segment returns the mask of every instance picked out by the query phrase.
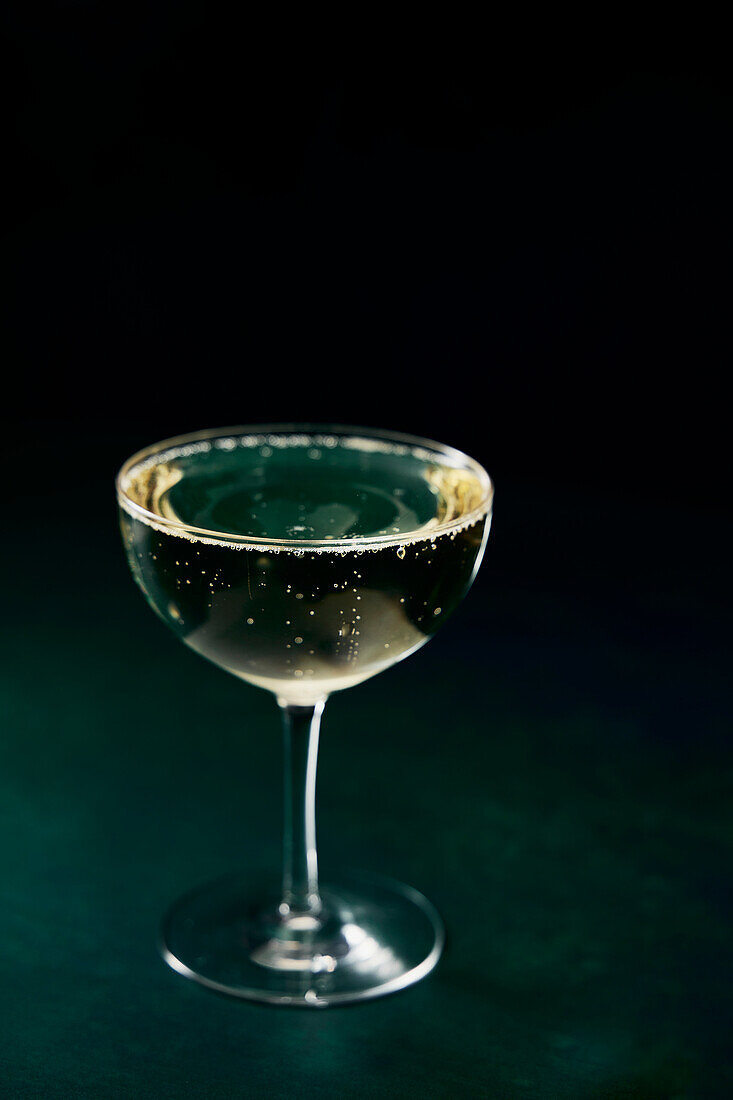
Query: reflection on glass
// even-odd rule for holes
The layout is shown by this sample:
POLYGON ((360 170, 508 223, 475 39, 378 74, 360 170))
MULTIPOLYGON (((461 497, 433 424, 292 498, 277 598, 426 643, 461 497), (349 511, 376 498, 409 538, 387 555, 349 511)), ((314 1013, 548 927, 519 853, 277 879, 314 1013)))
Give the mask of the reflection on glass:
POLYGON ((285 853, 282 896, 271 901, 249 897, 246 884, 238 876, 191 893, 171 910, 164 927, 164 955, 174 968, 220 991, 276 1003, 322 1005, 379 995, 412 983, 433 968, 442 947, 442 927, 433 907, 415 890, 382 880, 331 890, 319 888, 315 836, 315 783, 320 717, 328 695, 361 682, 416 651, 440 627, 466 593, 480 564, 490 525, 492 486, 482 467, 461 453, 426 440, 363 429, 269 426, 206 432, 163 442, 132 457, 121 470, 117 484, 123 538, 132 573, 153 609, 189 647, 238 677, 273 693, 282 711, 285 734, 285 853))

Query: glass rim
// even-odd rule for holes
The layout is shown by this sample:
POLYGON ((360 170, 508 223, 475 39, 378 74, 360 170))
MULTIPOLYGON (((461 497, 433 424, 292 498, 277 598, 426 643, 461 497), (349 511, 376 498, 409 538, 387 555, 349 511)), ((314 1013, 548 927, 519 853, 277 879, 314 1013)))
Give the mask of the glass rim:
POLYGON ((338 424, 318 424, 303 422, 253 424, 199 430, 160 440, 134 453, 123 463, 115 479, 118 503, 127 512, 153 528, 201 542, 233 546, 239 548, 330 551, 342 553, 351 549, 362 550, 370 547, 401 546, 462 530, 491 513, 494 490, 492 479, 482 465, 463 451, 428 438, 390 430, 338 424), (208 529, 158 515, 134 501, 127 493, 125 482, 134 468, 158 454, 186 445, 217 438, 263 436, 262 445, 267 445, 267 436, 291 434, 317 434, 325 436, 348 436, 352 438, 376 439, 425 450, 450 460, 450 464, 469 469, 477 476, 483 490, 481 502, 468 513, 423 532, 324 539, 269 538, 208 529))

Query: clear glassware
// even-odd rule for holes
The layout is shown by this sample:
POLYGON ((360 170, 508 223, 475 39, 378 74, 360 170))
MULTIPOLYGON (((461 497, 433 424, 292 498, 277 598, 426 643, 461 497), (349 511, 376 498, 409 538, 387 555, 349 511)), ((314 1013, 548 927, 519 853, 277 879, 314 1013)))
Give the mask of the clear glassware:
POLYGON ((463 453, 426 439, 372 429, 303 425, 268 425, 211 430, 164 441, 135 454, 123 465, 116 482, 123 538, 132 574, 154 610, 185 643, 221 667, 275 695, 284 722, 284 862, 281 894, 272 898, 258 896, 242 873, 202 886, 174 903, 161 929, 163 958, 178 972, 222 993, 271 1003, 317 1007, 375 997, 404 988, 431 972, 445 942, 442 923, 432 904, 413 888, 383 878, 345 875, 336 886, 322 886, 318 879, 315 820, 316 767, 321 716, 328 694, 368 679, 421 647, 457 606, 476 575, 489 534, 493 488, 484 468, 463 453))

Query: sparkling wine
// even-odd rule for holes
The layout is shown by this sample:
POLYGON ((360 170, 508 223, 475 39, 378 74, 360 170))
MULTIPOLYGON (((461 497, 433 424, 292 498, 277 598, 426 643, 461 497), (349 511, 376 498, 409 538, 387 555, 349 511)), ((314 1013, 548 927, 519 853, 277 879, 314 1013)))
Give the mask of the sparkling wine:
POLYGON ((243 679, 272 691, 286 702, 308 704, 364 680, 413 652, 435 632, 463 597, 480 563, 490 524, 491 487, 482 469, 457 453, 454 465, 443 450, 352 434, 302 434, 279 432, 184 439, 129 460, 118 479, 123 538, 133 574, 155 612, 194 650, 243 679))

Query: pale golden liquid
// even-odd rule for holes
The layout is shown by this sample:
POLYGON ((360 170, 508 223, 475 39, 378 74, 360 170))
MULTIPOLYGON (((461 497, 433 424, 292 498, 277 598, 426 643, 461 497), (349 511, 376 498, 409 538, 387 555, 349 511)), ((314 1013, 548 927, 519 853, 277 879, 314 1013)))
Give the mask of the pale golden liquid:
POLYGON ((462 598, 477 569, 488 529, 487 515, 474 516, 486 489, 475 474, 409 454, 373 453, 354 444, 320 455, 317 477, 305 457, 316 452, 310 439, 271 462, 263 462, 259 447, 246 447, 221 456, 207 451, 186 455, 169 454, 162 460, 131 471, 125 488, 129 498, 154 514, 142 517, 122 501, 121 523, 132 572, 153 608, 190 647, 232 673, 291 702, 307 704, 370 677, 414 651, 434 633, 462 598), (243 537, 293 538, 304 528, 310 538, 348 537, 355 528, 360 541, 345 552, 342 547, 282 548, 180 535, 155 519, 173 519, 208 527, 225 514, 226 530, 243 537), (386 533, 402 541, 378 545, 386 533), (454 525, 445 534, 436 529, 447 522, 454 525), (388 515, 388 528, 374 527, 388 515))

